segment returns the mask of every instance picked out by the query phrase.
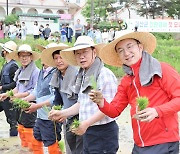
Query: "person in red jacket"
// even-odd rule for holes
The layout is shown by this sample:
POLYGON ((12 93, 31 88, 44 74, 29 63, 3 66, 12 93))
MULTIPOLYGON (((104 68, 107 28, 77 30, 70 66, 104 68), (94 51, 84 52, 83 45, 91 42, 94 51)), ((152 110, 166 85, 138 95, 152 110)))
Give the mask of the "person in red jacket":
POLYGON ((99 55, 104 62, 110 65, 120 67, 122 66, 126 74, 122 79, 118 87, 118 90, 113 100, 109 104, 103 97, 102 92, 92 90, 89 94, 91 100, 98 105, 99 109, 105 114, 113 118, 119 116, 123 110, 127 107, 128 103, 131 107, 131 111, 134 145, 132 152, 132 154, 179 154, 179 139, 178 116, 177 112, 180 111, 180 76, 175 69, 172 68, 169 64, 159 61, 151 56, 156 47, 156 39, 153 34, 146 32, 133 32, 124 34, 101 49, 99 55), (137 100, 138 97, 143 97, 148 100, 148 104, 145 109, 141 110, 137 100))

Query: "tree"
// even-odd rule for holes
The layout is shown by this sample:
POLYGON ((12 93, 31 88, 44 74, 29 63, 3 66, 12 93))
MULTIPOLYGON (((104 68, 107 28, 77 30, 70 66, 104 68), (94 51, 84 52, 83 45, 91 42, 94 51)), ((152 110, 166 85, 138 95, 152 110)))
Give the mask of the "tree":
POLYGON ((167 10, 167 14, 171 17, 176 18, 176 16, 179 20, 180 18, 180 9, 179 0, 171 0, 167 2, 165 3, 167 4, 165 4, 168 9, 167 10))
POLYGON ((130 19, 131 18, 131 14, 130 10, 135 9, 132 7, 133 5, 136 6, 137 5, 137 1, 139 0, 119 0, 119 2, 122 7, 123 8, 128 10, 129 18, 130 19))
MULTIPOLYGON (((110 5, 116 2, 116 0, 94 0, 94 23, 98 23, 100 20, 105 21, 106 21, 107 18, 109 13, 114 12, 115 10, 115 8, 114 8, 110 5)), ((88 0, 86 3, 85 7, 82 10, 82 14, 87 18, 87 22, 90 22, 91 14, 91 0, 88 0)))
POLYGON ((158 3, 158 0, 152 0, 154 1, 150 0, 142 0, 142 3, 140 0, 139 5, 140 6, 138 10, 137 8, 137 10, 141 17, 142 16, 146 16, 146 20, 147 19, 150 17, 153 17, 151 18, 155 19, 155 16, 159 14, 156 13, 160 12, 161 8, 160 10, 158 3))
POLYGON ((144 0, 137 2, 139 3, 139 7, 137 8, 137 12, 138 12, 140 16, 146 16, 147 20, 150 17, 152 17, 154 20, 156 16, 162 16, 162 20, 163 19, 165 14, 167 14, 172 17, 174 17, 172 18, 178 17, 179 20, 180 18, 180 9, 179 0, 144 0))
POLYGON ((6 17, 4 21, 6 25, 15 24, 16 24, 16 23, 19 19, 20 18, 16 15, 14 14, 13 14, 6 16, 6 17))

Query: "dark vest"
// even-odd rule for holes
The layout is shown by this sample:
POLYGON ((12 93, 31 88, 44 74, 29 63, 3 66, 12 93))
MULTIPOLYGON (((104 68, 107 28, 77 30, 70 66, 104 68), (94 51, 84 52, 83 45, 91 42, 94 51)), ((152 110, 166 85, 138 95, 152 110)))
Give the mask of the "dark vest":
POLYGON ((17 65, 15 61, 13 60, 12 60, 8 63, 4 64, 4 65, 1 72, 1 85, 10 84, 8 83, 14 82, 13 79, 14 78, 10 76, 9 71, 10 73, 10 69, 12 66, 10 65, 15 64, 17 65))
POLYGON ((43 96, 50 95, 50 91, 49 89, 50 85, 49 84, 51 80, 54 70, 55 69, 51 69, 48 73, 44 79, 43 76, 43 70, 40 71, 37 83, 37 97, 39 98, 43 96))

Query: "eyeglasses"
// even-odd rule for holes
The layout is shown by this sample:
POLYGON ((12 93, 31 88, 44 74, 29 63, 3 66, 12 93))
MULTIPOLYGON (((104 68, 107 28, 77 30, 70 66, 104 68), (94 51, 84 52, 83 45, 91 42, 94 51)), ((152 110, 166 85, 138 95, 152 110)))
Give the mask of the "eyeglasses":
POLYGON ((117 49, 116 50, 117 54, 121 54, 126 52, 124 51, 131 51, 133 49, 134 45, 138 45, 140 43, 134 43, 136 44, 132 44, 126 45, 128 46, 124 49, 121 48, 117 49))
POLYGON ((31 54, 27 54, 29 55, 19 55, 19 58, 27 58, 31 56, 31 54))

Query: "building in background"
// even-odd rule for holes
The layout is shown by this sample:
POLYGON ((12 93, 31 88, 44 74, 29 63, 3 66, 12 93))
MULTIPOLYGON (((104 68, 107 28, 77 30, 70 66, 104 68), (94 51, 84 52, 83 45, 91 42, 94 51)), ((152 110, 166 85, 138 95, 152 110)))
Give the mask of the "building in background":
POLYGON ((81 5, 84 5, 86 0, 68 0, 70 1, 64 0, 8 0, 8 4, 7 5, 7 0, 0 0, 0 20, 3 20, 7 14, 18 14, 20 18, 20 22, 25 22, 27 26, 27 32, 28 34, 32 33, 32 32, 34 21, 37 21, 39 25, 43 25, 45 26, 48 22, 52 31, 52 32, 59 31, 61 25, 65 23, 69 23, 73 28, 74 24, 74 21, 79 17, 76 17, 81 7, 81 5))

